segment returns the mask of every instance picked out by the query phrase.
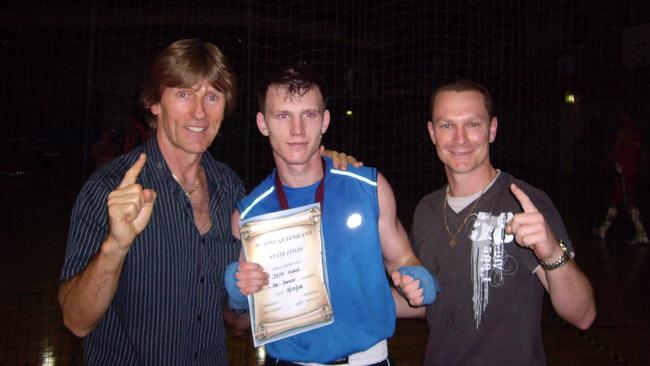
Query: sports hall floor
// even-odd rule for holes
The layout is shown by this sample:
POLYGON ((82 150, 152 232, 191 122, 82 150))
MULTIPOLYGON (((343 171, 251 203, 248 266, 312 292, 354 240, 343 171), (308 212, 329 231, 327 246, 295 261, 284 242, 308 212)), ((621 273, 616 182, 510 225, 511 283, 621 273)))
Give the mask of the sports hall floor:
MULTIPOLYGON (((0 232, 0 343, 0 365, 82 365, 81 342, 63 327, 56 299, 58 276, 62 263, 70 209, 75 193, 61 190, 36 189, 4 182, 0 188, 0 221, 2 225, 0 232)), ((572 328, 559 319, 546 303, 543 324, 544 341, 549 365, 650 365, 650 287, 647 281, 650 276, 647 250, 631 248, 624 243, 631 235, 631 224, 625 218, 616 222, 605 242, 598 242, 591 234, 591 226, 597 219, 574 223, 569 219, 573 214, 563 211, 578 254, 577 260, 594 285, 599 315, 593 326, 584 332, 572 328)), ((390 350, 397 364, 403 366, 420 364, 427 331, 423 320, 399 320, 395 336, 389 341, 390 350)), ((228 340, 232 365, 255 365, 255 351, 250 345, 250 334, 239 337, 230 336, 228 340)), ((645 209, 646 224, 650 214, 645 209)))

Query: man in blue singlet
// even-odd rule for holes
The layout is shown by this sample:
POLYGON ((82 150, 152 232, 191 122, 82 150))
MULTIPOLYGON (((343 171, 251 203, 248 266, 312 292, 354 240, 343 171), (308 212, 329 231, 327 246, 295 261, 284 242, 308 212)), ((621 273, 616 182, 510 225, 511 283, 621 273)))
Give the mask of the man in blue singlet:
MULTIPOLYGON (((406 234, 396 215, 395 198, 389 183, 376 169, 367 167, 350 167, 346 172, 332 168, 331 160, 320 156, 319 147, 330 122, 330 114, 326 107, 326 92, 322 81, 301 67, 286 69, 267 80, 259 90, 259 112, 256 119, 259 131, 270 139, 276 170, 240 202, 232 220, 234 234, 238 236, 240 220, 289 208, 320 202, 322 208, 323 235, 327 258, 327 271, 335 323, 267 344, 267 365, 326 364, 373 365, 390 365, 386 341, 394 333, 396 307, 386 272, 390 273, 394 283, 413 307, 432 301, 431 292, 435 297, 435 284, 412 251, 406 234)), ((259 291, 268 284, 268 275, 258 263, 242 262, 230 265, 237 269, 226 279, 229 296, 235 300, 259 291)))

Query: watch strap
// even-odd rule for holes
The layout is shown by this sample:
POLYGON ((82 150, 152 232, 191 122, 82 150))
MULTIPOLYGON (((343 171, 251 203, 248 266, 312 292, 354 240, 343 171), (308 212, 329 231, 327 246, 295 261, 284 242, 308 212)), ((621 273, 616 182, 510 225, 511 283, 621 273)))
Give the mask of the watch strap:
POLYGON ((540 265, 544 270, 549 271, 556 269, 568 262, 571 258, 570 254, 563 240, 559 238, 558 242, 563 252, 562 256, 553 261, 548 263, 540 261, 540 265))

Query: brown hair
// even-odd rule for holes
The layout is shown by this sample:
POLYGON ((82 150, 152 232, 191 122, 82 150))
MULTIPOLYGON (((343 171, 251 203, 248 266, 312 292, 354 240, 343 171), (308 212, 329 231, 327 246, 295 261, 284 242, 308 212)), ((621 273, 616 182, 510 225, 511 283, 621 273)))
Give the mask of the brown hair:
POLYGON ((156 58, 144 84, 141 96, 141 100, 146 109, 160 101, 163 90, 169 87, 191 87, 204 80, 213 87, 224 94, 225 100, 225 109, 228 114, 234 110, 238 90, 236 78, 228 60, 218 47, 211 43, 201 41, 197 39, 183 39, 175 42, 164 49, 156 58))
POLYGON ((291 99, 295 96, 301 97, 314 88, 318 88, 322 97, 324 110, 327 104, 327 91, 323 81, 303 64, 299 64, 286 67, 280 71, 265 79, 260 85, 258 89, 258 103, 259 111, 263 113, 265 106, 266 96, 269 88, 273 86, 283 86, 288 88, 288 95, 291 99))
POLYGON ((483 96, 484 104, 490 118, 493 118, 493 108, 491 95, 487 88, 477 82, 467 79, 458 80, 443 84, 435 89, 430 99, 430 112, 433 114, 436 96, 440 93, 451 91, 455 92, 474 91, 479 92, 483 96))

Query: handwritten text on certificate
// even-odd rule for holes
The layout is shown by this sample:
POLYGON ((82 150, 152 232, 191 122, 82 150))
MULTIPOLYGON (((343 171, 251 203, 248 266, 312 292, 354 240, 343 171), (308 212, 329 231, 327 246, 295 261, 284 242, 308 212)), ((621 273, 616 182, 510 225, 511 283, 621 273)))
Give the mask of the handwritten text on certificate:
POLYGON ((258 346, 333 323, 333 317, 327 279, 326 260, 322 236, 321 208, 317 203, 293 209, 280 211, 243 220, 240 224, 240 232, 246 260, 260 264, 269 275, 269 285, 249 298, 254 344, 258 346))

